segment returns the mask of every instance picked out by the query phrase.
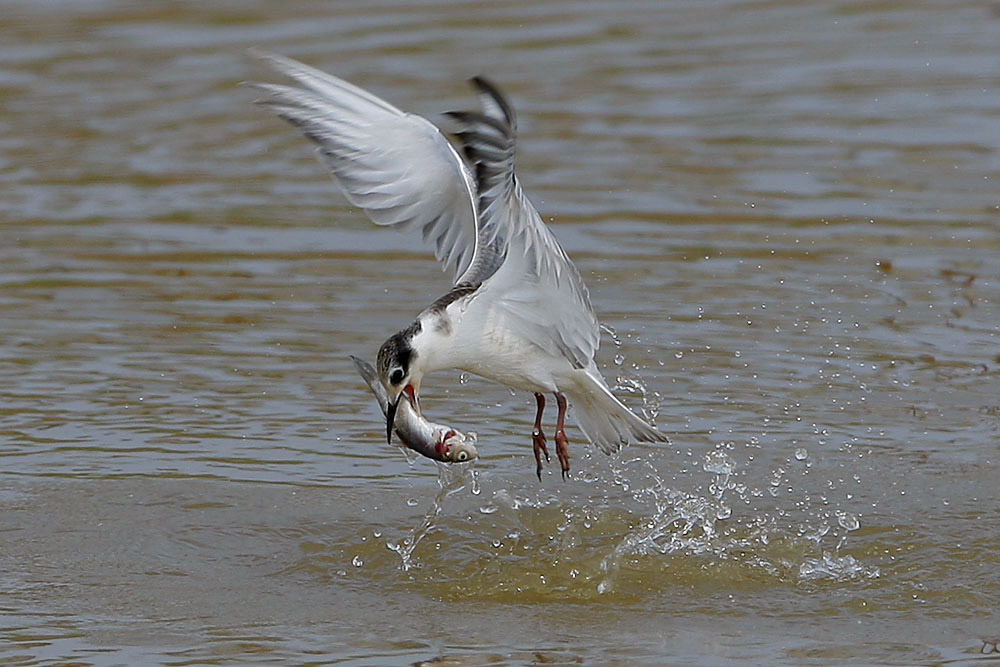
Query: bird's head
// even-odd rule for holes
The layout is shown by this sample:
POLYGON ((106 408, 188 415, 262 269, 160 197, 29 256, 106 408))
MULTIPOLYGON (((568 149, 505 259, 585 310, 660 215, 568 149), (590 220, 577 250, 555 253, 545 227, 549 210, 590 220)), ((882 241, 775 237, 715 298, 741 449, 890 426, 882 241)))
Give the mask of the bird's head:
POLYGON ((409 400, 414 410, 419 411, 417 396, 422 374, 415 363, 418 353, 413 344, 413 339, 422 329, 418 321, 387 339, 378 352, 377 363, 377 374, 388 395, 387 424, 387 439, 391 444, 391 438, 395 416, 400 400, 409 400))

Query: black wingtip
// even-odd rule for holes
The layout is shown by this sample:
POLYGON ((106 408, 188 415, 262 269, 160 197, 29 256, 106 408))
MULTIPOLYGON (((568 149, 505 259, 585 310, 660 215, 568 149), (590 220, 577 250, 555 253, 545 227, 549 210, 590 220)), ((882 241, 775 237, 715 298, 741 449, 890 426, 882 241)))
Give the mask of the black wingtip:
POLYGON ((492 99, 493 102, 498 105, 503 114, 506 121, 513 128, 516 123, 516 117, 512 106, 501 91, 498 86, 482 75, 476 75, 469 80, 481 95, 485 95, 492 99))

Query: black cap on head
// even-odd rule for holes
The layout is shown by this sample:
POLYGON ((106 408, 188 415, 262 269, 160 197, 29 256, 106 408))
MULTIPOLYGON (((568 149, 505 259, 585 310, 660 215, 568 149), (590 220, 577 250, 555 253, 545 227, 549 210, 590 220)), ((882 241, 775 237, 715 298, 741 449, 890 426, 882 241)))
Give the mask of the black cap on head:
POLYGON ((421 324, 417 321, 407 328, 395 334, 385 341, 379 350, 377 361, 378 377, 390 390, 396 392, 396 398, 388 404, 386 414, 386 424, 387 442, 391 444, 391 440, 395 417, 399 403, 403 398, 403 386, 410 373, 410 365, 416 354, 410 343, 413 337, 421 331, 421 324))
POLYGON ((377 361, 377 367, 379 378, 388 383, 390 387, 395 388, 409 375, 410 365, 416 353, 410 344, 411 339, 421 331, 421 324, 417 320, 409 327, 393 335, 385 341, 378 352, 377 361))

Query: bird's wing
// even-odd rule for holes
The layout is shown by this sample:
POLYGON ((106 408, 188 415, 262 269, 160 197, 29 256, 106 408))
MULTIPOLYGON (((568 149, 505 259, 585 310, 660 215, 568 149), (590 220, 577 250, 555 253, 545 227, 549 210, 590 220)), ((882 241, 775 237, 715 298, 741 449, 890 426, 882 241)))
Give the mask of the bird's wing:
POLYGON ((297 82, 301 87, 254 83, 248 84, 268 94, 257 102, 296 126, 317 145, 318 152, 351 203, 363 209, 376 224, 407 230, 419 230, 424 240, 432 244, 436 257, 453 277, 461 276, 473 263, 477 239, 477 212, 475 206, 475 182, 464 162, 438 128, 422 117, 405 113, 374 95, 345 81, 288 58, 256 51, 252 53, 297 82))
POLYGON ((455 134, 461 140, 468 163, 475 169, 479 231, 477 256, 459 282, 483 283, 476 297, 485 299, 507 327, 554 355, 566 357, 575 367, 585 368, 590 365, 599 345, 599 325, 591 304, 588 291, 577 269, 522 191, 515 175, 516 119, 512 108, 496 87, 479 76, 472 81, 479 92, 484 112, 455 112, 447 114, 461 126, 455 134))

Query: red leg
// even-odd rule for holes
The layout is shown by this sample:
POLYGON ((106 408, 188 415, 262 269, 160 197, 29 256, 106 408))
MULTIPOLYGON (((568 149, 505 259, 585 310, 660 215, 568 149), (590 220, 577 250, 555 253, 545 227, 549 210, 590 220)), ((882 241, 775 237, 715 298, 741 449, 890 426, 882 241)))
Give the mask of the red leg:
POLYGON ((564 425, 565 415, 567 408, 567 401, 565 397, 562 393, 556 392, 555 395, 557 401, 558 411, 555 438, 557 449, 557 455, 561 465, 562 475, 564 480, 568 477, 570 468, 568 446, 568 440, 564 431, 564 425))
POLYGON ((535 393, 537 408, 535 423, 532 435, 533 439, 533 447, 537 465, 536 472, 540 482, 541 480, 542 466, 541 457, 543 453, 546 461, 549 461, 549 455, 547 451, 545 435, 542 430, 541 421, 543 412, 545 405, 545 398, 543 394, 539 393, 535 393))

